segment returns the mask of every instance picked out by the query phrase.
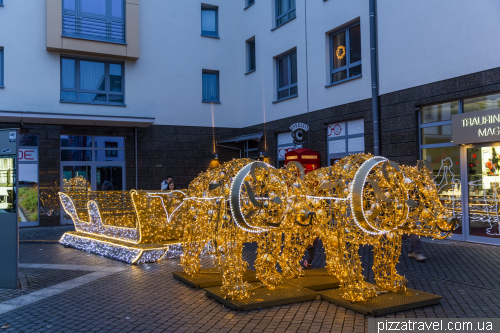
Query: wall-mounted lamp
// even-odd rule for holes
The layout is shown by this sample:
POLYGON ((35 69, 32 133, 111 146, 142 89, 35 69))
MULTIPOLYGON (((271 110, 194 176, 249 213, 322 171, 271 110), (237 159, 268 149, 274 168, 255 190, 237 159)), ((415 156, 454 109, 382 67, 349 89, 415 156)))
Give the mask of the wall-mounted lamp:
POLYGON ((218 159, 218 154, 214 154, 214 158, 213 159, 210 163, 209 167, 210 169, 219 167, 220 165, 220 163, 218 159))

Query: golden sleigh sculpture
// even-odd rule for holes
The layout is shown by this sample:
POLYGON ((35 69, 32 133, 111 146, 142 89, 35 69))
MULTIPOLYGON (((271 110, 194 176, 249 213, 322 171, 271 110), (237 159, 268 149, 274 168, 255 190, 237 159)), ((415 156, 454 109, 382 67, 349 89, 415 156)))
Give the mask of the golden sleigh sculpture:
POLYGON ((448 216, 438 197, 436 187, 430 175, 430 167, 420 162, 418 168, 402 167, 382 157, 377 157, 367 154, 357 154, 344 158, 333 166, 316 170, 305 177, 300 164, 291 162, 285 170, 278 170, 265 163, 248 160, 234 160, 202 174, 191 183, 188 192, 190 196, 205 198, 186 205, 185 230, 183 241, 184 252, 181 256, 181 263, 186 273, 192 275, 200 271, 199 257, 207 244, 213 241, 216 267, 221 271, 225 297, 234 300, 241 300, 250 297, 252 289, 242 278, 248 264, 242 258, 243 243, 256 241, 259 245, 255 264, 257 277, 265 287, 272 290, 282 283, 283 278, 300 277, 303 273, 299 264, 305 249, 318 236, 322 239, 326 250, 328 272, 339 279, 344 292, 343 298, 352 302, 366 301, 383 292, 406 290, 406 279, 396 273, 396 267, 401 251, 401 235, 411 233, 439 238, 446 238, 456 226, 456 219, 448 216), (359 245, 370 244, 374 246, 374 269, 376 286, 364 281, 358 251, 359 245), (284 272, 280 275, 275 269, 278 262, 284 272))
POLYGON ((79 191, 59 192, 59 197, 63 208, 73 221, 76 231, 65 233, 60 240, 61 244, 134 264, 139 263, 155 262, 163 258, 171 258, 178 257, 182 251, 181 242, 183 234, 182 218, 180 218, 181 208, 184 203, 185 194, 181 191, 141 191, 131 190, 130 192, 124 191, 79 191))

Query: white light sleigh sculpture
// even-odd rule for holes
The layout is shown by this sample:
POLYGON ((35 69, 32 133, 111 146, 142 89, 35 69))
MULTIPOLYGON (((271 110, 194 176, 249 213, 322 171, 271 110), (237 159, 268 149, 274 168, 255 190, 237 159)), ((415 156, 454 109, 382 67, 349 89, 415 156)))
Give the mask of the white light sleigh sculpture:
POLYGON ((59 197, 64 210, 73 221, 76 231, 65 233, 60 240, 61 244, 126 262, 131 264, 153 262, 166 258, 178 257, 182 251, 181 241, 183 236, 182 221, 180 217, 180 208, 184 202, 185 195, 182 191, 158 192, 133 190, 129 192, 123 191, 79 191, 59 192, 59 197))

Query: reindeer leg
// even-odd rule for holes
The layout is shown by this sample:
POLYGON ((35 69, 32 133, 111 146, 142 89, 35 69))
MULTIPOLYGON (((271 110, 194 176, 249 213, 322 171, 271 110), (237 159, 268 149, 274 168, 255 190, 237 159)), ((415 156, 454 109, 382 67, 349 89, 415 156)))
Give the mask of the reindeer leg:
POLYGON ((243 275, 247 269, 248 263, 242 259, 244 232, 232 221, 225 221, 219 225, 217 231, 215 248, 216 264, 222 274, 222 289, 225 293, 226 297, 235 300, 243 299, 249 297, 250 285, 243 281, 243 275))
POLYGON ((183 213, 187 215, 187 221, 184 226, 183 245, 183 253, 180 259, 180 263, 186 274, 191 275, 199 273, 201 267, 200 256, 207 243, 213 238, 213 216, 209 216, 208 214, 199 214, 199 211, 207 211, 200 203, 195 203, 186 207, 186 211, 183 213))
POLYGON ((258 279, 261 280, 267 289, 273 290, 280 284, 282 283, 282 276, 277 272, 276 267, 281 249, 282 237, 282 232, 273 232, 271 231, 260 234, 258 238, 258 250, 257 257, 255 261, 256 274, 258 279))
POLYGON ((392 233, 386 235, 380 236, 374 247, 374 260, 373 269, 377 285, 382 289, 390 291, 397 291, 406 290, 407 280, 402 276, 396 273, 396 264, 398 263, 401 252, 401 246, 402 240, 400 235, 392 233))
POLYGON ((342 237, 339 241, 339 245, 342 265, 341 274, 341 283, 344 290, 344 299, 355 302, 364 301, 371 299, 376 295, 376 287, 365 281, 362 272, 361 262, 359 256, 359 244, 354 242, 347 242, 345 237, 342 237))
POLYGON ((310 241, 310 237, 305 236, 310 233, 309 228, 301 230, 301 232, 290 232, 285 234, 285 244, 282 251, 282 254, 279 259, 279 263, 282 270, 282 275, 287 278, 296 278, 304 275, 300 262, 303 256, 304 250, 307 246, 309 241, 310 241))

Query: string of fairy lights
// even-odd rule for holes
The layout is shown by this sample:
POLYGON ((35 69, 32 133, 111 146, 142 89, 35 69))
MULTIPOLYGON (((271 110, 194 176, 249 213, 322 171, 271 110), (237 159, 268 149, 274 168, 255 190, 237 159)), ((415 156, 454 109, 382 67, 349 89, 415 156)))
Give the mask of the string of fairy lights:
POLYGON ((241 258, 244 243, 257 241, 256 275, 264 287, 273 290, 287 278, 296 278, 304 275, 301 262, 305 248, 318 237, 324 242, 328 272, 340 280, 345 299, 354 302, 368 300, 381 292, 406 290, 406 278, 397 274, 396 265, 400 257, 402 234, 409 233, 436 238, 446 238, 456 226, 456 220, 449 216, 439 200, 438 191, 432 179, 429 166, 424 163, 418 167, 400 166, 384 158, 367 154, 358 154, 345 157, 332 166, 315 170, 306 175, 300 163, 291 162, 286 170, 276 169, 267 163, 246 159, 235 159, 201 173, 190 184, 186 191, 139 191, 108 193, 104 199, 95 194, 81 199, 81 191, 59 193, 64 210, 73 218, 77 232, 89 236, 65 240, 66 244, 78 243, 76 247, 98 253, 111 252, 118 258, 124 242, 132 244, 170 244, 162 250, 153 248, 136 252, 129 250, 124 261, 138 263, 180 256, 180 264, 188 275, 198 274, 201 270, 200 255, 212 254, 216 266, 220 271, 226 298, 240 300, 250 297, 252 288, 243 278, 249 264, 241 258), (373 244, 375 285, 364 281, 358 250, 360 245, 373 244), (94 234, 107 239, 106 245, 96 242, 94 234), (87 220, 81 203, 87 201, 87 220), (120 216, 126 216, 127 222, 119 222, 120 216))

